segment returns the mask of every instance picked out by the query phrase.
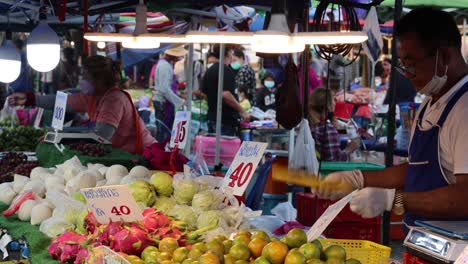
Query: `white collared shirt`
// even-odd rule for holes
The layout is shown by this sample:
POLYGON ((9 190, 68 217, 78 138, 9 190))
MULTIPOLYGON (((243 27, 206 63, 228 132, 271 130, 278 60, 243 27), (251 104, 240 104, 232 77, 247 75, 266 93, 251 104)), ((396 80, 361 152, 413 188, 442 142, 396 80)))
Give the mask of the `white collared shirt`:
MULTIPOLYGON (((468 91, 459 99, 448 115, 439 135, 439 160, 446 179, 450 184, 454 184, 456 180, 455 174, 468 174, 468 156, 466 152, 468 149, 468 91)), ((431 103, 432 97, 426 97, 422 103, 416 116, 418 117, 423 106, 427 103, 429 103, 422 118, 421 127, 425 131, 436 125, 448 102, 463 85, 468 82, 468 74, 457 83, 434 104, 431 103)), ((418 121, 415 119, 412 129, 412 138, 418 121)))

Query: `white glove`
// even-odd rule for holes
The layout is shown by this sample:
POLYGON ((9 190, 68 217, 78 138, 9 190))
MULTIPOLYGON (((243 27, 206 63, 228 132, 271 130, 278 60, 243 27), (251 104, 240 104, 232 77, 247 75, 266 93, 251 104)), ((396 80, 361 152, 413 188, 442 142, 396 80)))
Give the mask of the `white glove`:
POLYGON ((354 170, 352 171, 343 171, 332 173, 325 177, 325 179, 320 182, 320 185, 312 190, 319 198, 324 199, 337 200, 342 198, 353 191, 364 187, 364 179, 362 174, 360 170, 354 170))
POLYGON ((385 211, 389 211, 392 209, 395 196, 395 189, 388 189, 368 187, 358 191, 354 197, 350 202, 350 207, 352 211, 358 214, 364 218, 372 218, 376 217, 385 211))

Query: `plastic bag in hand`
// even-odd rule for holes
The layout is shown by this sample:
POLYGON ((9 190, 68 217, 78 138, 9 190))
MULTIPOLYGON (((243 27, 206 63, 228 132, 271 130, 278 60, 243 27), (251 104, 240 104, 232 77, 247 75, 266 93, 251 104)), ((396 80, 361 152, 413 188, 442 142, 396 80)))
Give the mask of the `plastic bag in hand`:
POLYGON ((289 168, 303 170, 316 175, 318 174, 319 165, 316 154, 315 149, 315 142, 313 138, 310 130, 308 121, 304 118, 300 126, 298 136, 297 134, 293 155, 292 153, 292 158, 289 163, 289 168))
POLYGON ((16 108, 15 107, 8 104, 8 100, 5 100, 5 103, 2 110, 0 112, 0 127, 11 127, 19 125, 19 120, 16 112, 16 108))

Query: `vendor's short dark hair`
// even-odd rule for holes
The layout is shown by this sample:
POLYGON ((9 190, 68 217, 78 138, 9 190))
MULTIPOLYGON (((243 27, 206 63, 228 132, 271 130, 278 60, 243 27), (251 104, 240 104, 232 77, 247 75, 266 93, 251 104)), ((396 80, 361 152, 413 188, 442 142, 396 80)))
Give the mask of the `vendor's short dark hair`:
POLYGON ((238 47, 239 48, 234 49, 233 54, 235 56, 244 60, 245 60, 245 56, 244 52, 242 48, 238 47))
POLYGON ((428 7, 426 8, 422 8, 414 9, 398 21, 395 31, 397 38, 407 33, 415 33, 419 38, 421 45, 428 50, 432 50, 441 47, 453 47, 459 49, 461 48, 461 35, 454 18, 447 12, 428 7))
POLYGON ((117 80, 118 66, 112 59, 102 56, 98 55, 94 55, 86 58, 83 64, 84 69, 88 72, 93 80, 101 82, 105 87, 111 87, 115 85, 117 80))
MULTIPOLYGON (((218 59, 220 58, 220 46, 221 45, 217 44, 213 46, 212 51, 210 54, 213 54, 214 57, 218 59)), ((225 50, 225 54, 224 54, 225 56, 229 55, 229 49, 226 45, 225 50)))

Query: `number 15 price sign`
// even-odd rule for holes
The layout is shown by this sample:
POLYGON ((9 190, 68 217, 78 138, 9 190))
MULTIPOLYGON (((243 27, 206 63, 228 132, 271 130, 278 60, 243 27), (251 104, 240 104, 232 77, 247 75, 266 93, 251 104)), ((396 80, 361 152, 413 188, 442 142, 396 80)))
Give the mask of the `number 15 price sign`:
POLYGON ((222 189, 229 188, 233 189, 233 195, 239 196, 243 195, 250 182, 251 179, 260 161, 267 146, 267 143, 255 142, 244 141, 237 153, 228 171, 227 172, 223 181, 222 189))
POLYGON ((184 149, 187 142, 188 134, 189 132, 190 134, 190 128, 191 112, 187 111, 178 111, 176 113, 171 135, 170 147, 174 148, 177 144, 179 149, 184 149))

